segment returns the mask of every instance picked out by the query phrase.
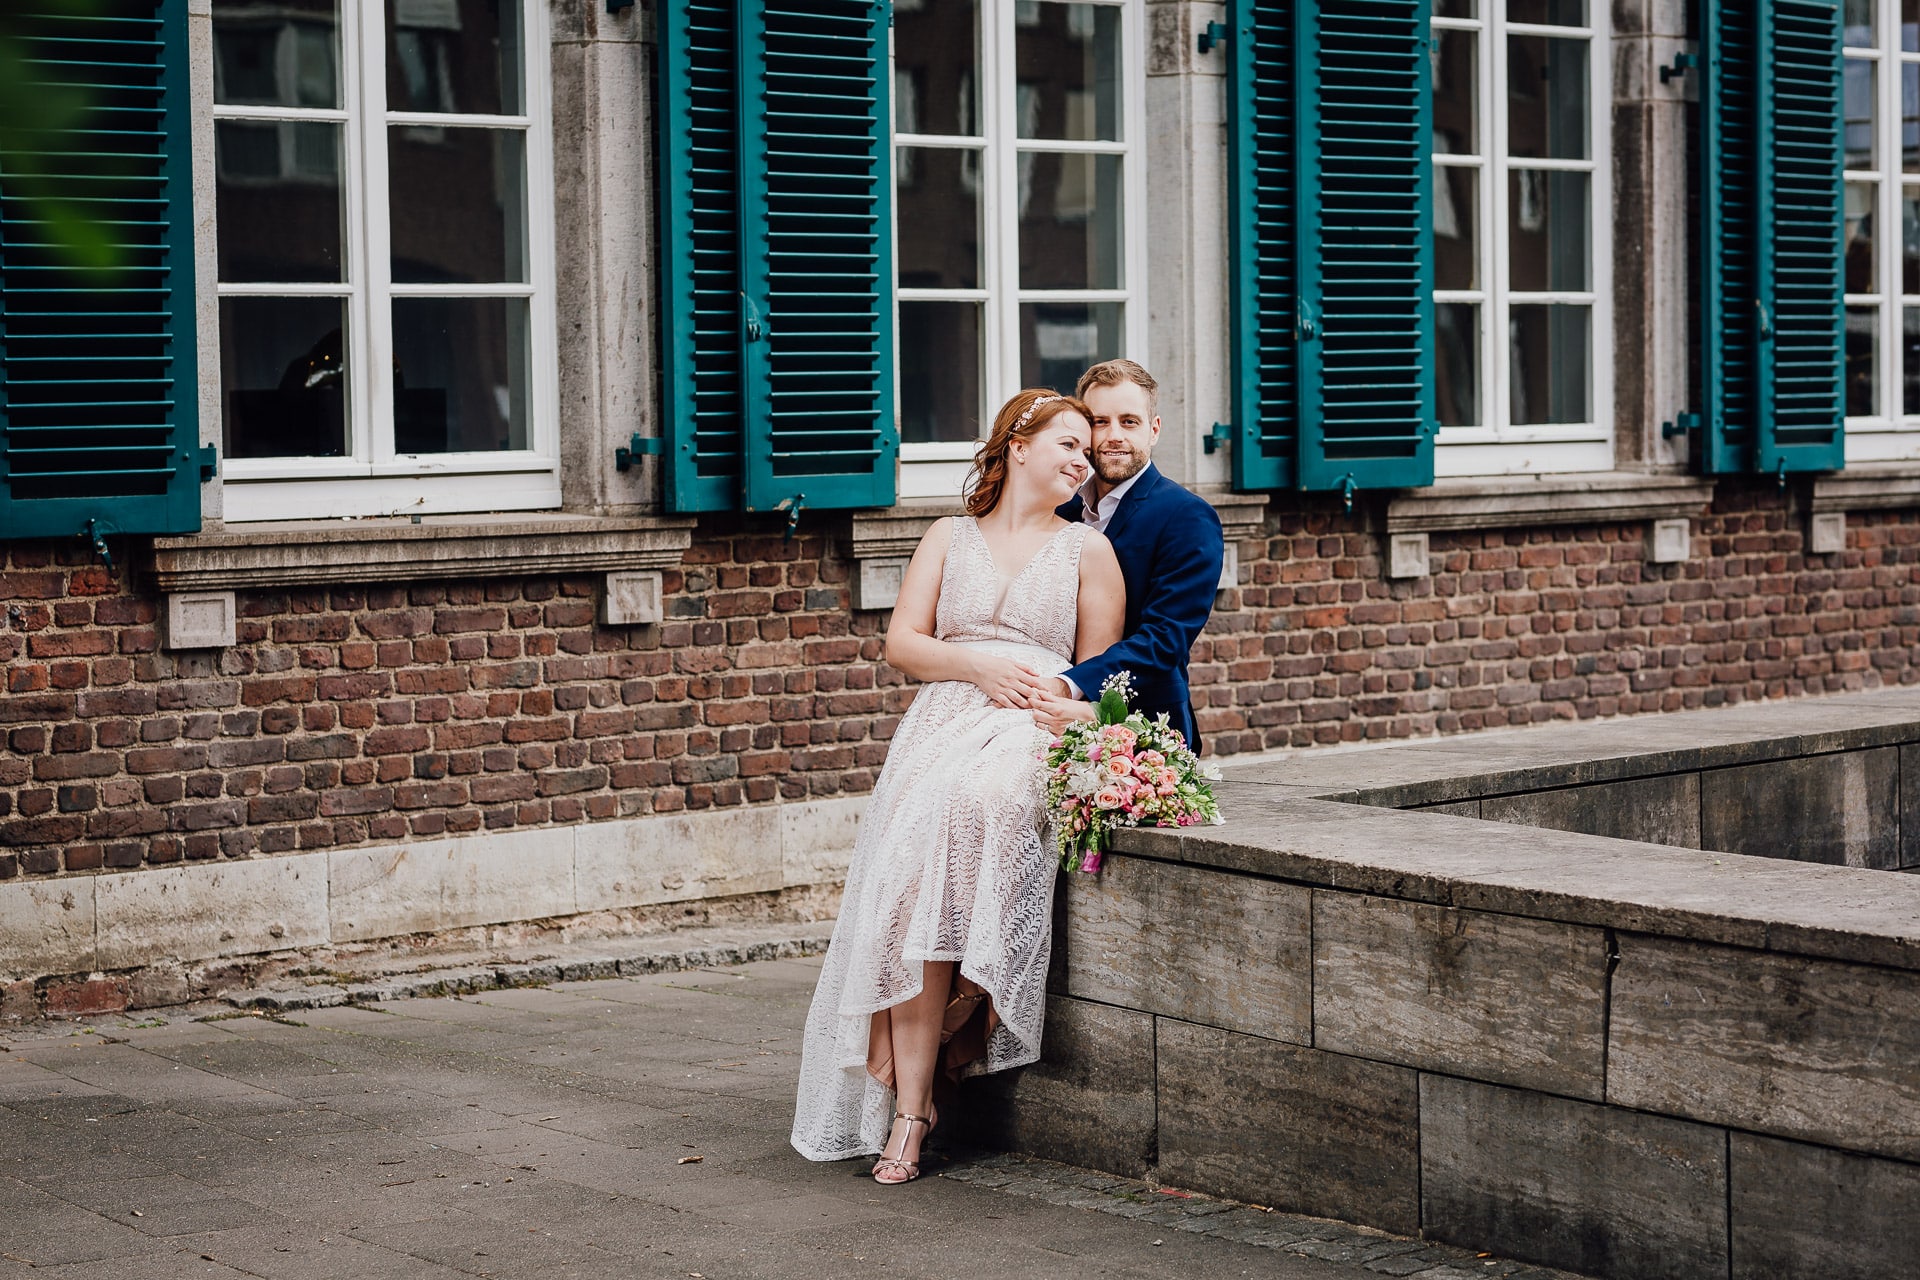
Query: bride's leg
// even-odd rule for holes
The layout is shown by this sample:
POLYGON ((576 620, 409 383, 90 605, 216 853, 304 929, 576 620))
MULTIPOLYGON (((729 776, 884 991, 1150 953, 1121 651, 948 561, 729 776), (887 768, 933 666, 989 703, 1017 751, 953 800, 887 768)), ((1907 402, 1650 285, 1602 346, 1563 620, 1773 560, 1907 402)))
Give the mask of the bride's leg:
MULTIPOLYGON (((953 962, 926 962, 923 971, 923 989, 915 998, 890 1009, 896 1080, 896 1112, 923 1117, 931 1117, 932 1092, 945 1012, 956 966, 953 962)), ((927 1126, 896 1120, 882 1156, 917 1163, 927 1126)))

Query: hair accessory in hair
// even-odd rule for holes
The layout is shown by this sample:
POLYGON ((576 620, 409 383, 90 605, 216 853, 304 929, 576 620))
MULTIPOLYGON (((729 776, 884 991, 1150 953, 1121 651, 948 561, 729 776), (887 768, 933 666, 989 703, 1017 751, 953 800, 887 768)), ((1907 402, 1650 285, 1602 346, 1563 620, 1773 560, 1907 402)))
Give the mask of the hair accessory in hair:
POLYGON ((1036 398, 1020 416, 1013 429, 1016 432, 1025 427, 1039 407, 1045 404, 1067 398, 1059 395, 1048 395, 1036 398))

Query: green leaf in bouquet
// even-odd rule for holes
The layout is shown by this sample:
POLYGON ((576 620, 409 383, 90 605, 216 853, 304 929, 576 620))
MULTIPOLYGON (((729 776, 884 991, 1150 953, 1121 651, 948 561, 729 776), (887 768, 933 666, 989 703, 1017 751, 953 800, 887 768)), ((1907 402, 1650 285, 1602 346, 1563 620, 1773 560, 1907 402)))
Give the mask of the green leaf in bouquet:
POLYGON ((1119 723, 1126 719, 1128 712, 1127 703, 1123 694, 1118 689, 1109 689, 1102 694, 1097 707, 1096 715, 1099 723, 1104 726, 1119 723))

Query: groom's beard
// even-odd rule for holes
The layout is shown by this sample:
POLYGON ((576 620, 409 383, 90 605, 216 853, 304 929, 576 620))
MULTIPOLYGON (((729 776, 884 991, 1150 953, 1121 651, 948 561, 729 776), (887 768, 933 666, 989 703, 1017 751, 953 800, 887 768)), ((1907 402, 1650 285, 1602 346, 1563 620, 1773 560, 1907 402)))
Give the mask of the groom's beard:
POLYGON ((1132 478, 1144 470, 1149 460, 1148 454, 1130 450, 1123 455, 1095 452, 1091 459, 1095 474, 1100 484, 1110 489, 1132 478))

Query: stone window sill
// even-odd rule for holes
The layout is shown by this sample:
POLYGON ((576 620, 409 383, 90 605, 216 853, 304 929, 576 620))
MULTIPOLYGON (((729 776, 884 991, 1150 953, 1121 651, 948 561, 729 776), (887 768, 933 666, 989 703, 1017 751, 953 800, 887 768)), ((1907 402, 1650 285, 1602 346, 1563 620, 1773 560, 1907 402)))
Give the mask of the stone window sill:
POLYGON ((418 521, 391 519, 317 520, 238 525, 185 536, 155 538, 143 566, 148 580, 162 593, 247 590, 282 586, 362 584, 656 570, 678 565, 695 531, 694 517, 596 516, 555 513, 425 517, 418 521))
MULTIPOLYGON (((857 563, 854 578, 854 609, 880 610, 893 608, 906 564, 926 531, 940 518, 961 514, 965 508, 949 499, 909 500, 883 510, 856 512, 852 517, 847 553, 857 563)), ((1223 589, 1238 583, 1238 543, 1258 536, 1264 522, 1269 495, 1197 490, 1219 512, 1225 536, 1226 557, 1221 584, 1223 589)))
POLYGON ((1701 515, 1714 499, 1714 482, 1693 476, 1598 471, 1517 478, 1448 478, 1390 500, 1387 515, 1388 534, 1485 529, 1529 528, 1547 525, 1618 523, 1691 518, 1701 515))
POLYGON ((1843 471, 1816 477, 1813 483, 1811 509, 1814 513, 1913 508, 1920 508, 1920 462, 1853 464, 1843 471))

